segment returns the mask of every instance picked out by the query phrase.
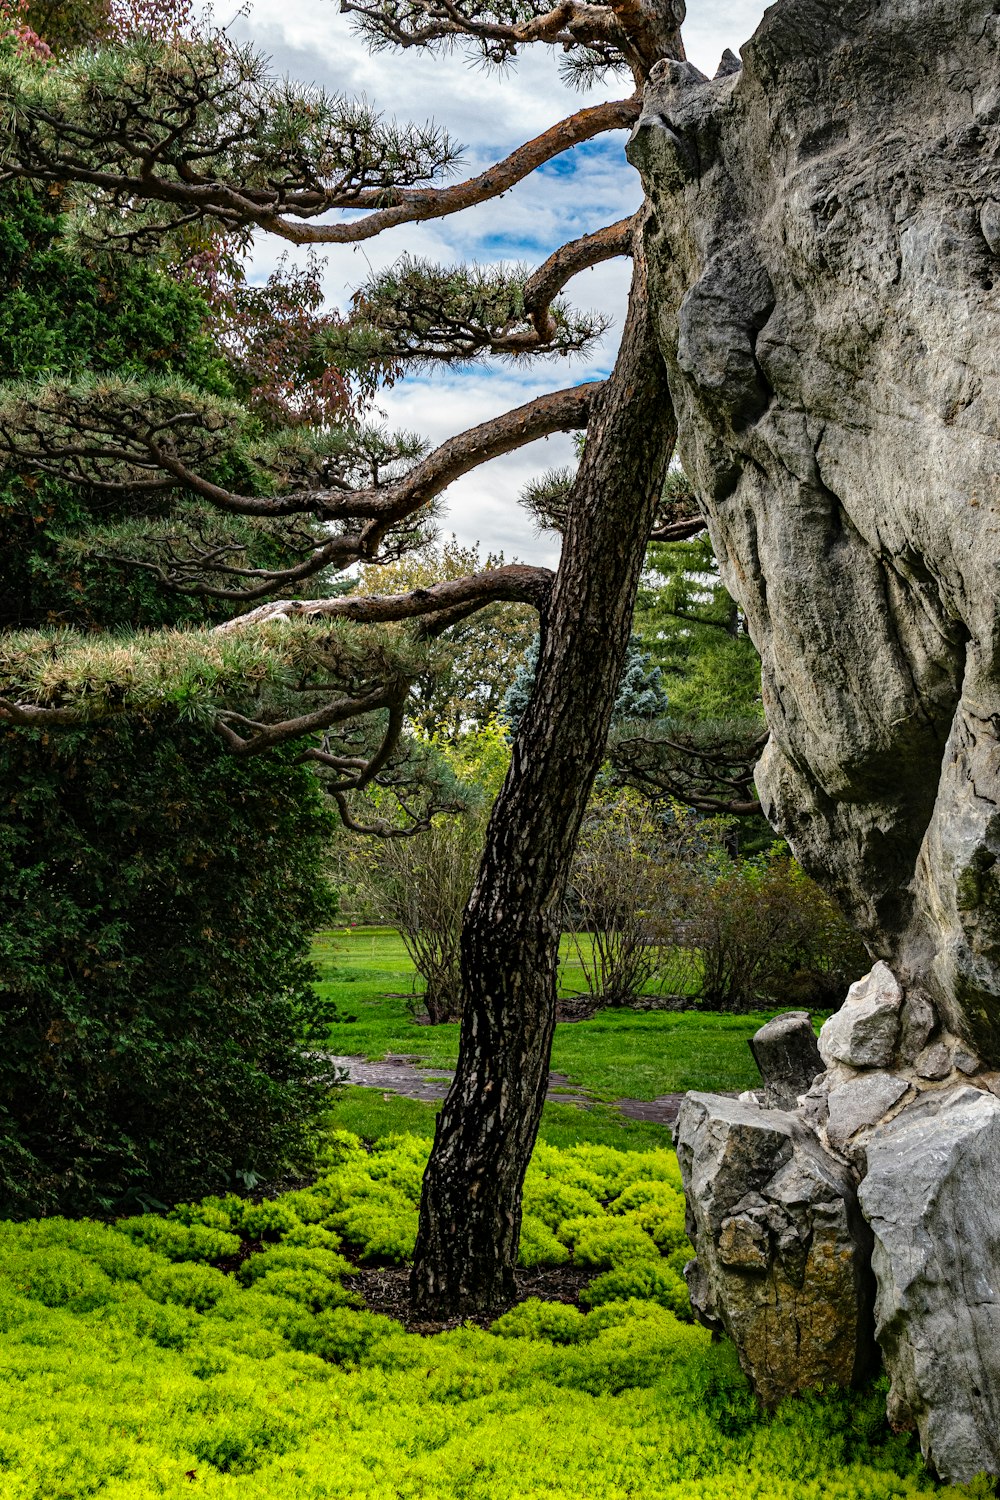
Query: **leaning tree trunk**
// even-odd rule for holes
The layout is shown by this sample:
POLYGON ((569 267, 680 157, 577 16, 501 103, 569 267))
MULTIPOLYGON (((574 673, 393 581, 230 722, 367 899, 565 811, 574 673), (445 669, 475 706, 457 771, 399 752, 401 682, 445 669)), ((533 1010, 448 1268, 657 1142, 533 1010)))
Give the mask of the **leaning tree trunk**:
POLYGON ((424 1186, 411 1289, 414 1315, 430 1319, 497 1312, 513 1300, 523 1184, 544 1101, 554 1023, 560 913, 581 819, 604 749, 629 638, 639 573, 677 430, 647 299, 644 260, 637 238, 629 312, 615 369, 595 408, 573 496, 559 570, 543 620, 536 687, 514 746, 511 767, 491 817, 479 876, 467 909, 462 942, 464 1006, 458 1069, 439 1118, 424 1186))

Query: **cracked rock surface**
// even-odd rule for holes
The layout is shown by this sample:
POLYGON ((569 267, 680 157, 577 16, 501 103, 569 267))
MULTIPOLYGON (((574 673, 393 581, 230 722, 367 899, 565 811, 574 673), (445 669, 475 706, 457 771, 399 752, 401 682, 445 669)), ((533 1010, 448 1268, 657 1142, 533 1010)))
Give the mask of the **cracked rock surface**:
POLYGON ((891 1381, 888 1413, 896 1426, 917 1428, 925 1457, 943 1479, 966 1481, 983 1472, 1000 1474, 1000 1072, 985 1070, 944 1026, 922 992, 910 999, 884 964, 877 964, 820 1030, 819 1053, 830 1065, 806 1086, 807 1066, 798 1069, 802 1091, 792 1104, 769 1108, 789 1091, 789 1038, 797 1058, 808 1060, 801 1011, 769 1021, 752 1040, 764 1086, 735 1100, 700 1094, 686 1096, 674 1136, 687 1199, 687 1228, 697 1255, 686 1271, 693 1308, 702 1322, 734 1339, 744 1369, 767 1406, 808 1386, 852 1383, 872 1372, 877 1338, 891 1381), (870 1045, 883 1031, 872 1023, 882 1010, 891 1013, 893 1046, 870 1045), (913 1048, 921 1038, 927 1043, 913 1060, 913 1048))
POLYGON ((996 1190, 1000 1172, 1000 1099, 966 1085, 925 1094, 873 1137, 868 1148, 868 1168, 859 1197, 875 1237, 873 1263, 877 1278, 877 1334, 892 1376, 888 1415, 897 1426, 917 1426, 924 1455, 939 1473, 966 1482, 982 1471, 1000 1473, 1000 1223, 996 1211, 996 1190))
POLYGON ((685 1096, 674 1136, 688 1203, 688 1233, 698 1252, 686 1271, 693 1308, 704 1324, 733 1338, 743 1367, 764 1404, 771 1406, 798 1390, 816 1385, 851 1384, 871 1372, 875 1356, 872 1315, 871 1235, 859 1210, 852 1175, 792 1113, 766 1108, 750 1101, 693 1093, 685 1096))
POLYGON ((1000 302, 1000 12, 992 0, 777 0, 744 50, 742 70, 730 58, 711 82, 686 63, 658 64, 630 148, 654 206, 646 238, 662 346, 680 424, 681 455, 700 495, 726 584, 741 603, 763 662, 763 691, 771 738, 756 778, 765 809, 811 875, 830 888, 908 993, 926 992, 954 1036, 989 1067, 1000 1066, 1000 302))

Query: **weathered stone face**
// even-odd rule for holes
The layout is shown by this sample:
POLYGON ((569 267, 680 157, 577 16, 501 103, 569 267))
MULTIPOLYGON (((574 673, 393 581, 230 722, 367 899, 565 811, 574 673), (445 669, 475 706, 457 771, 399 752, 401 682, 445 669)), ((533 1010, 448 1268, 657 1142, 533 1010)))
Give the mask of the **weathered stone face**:
POLYGON ((1000 1100, 986 1091, 962 1086, 925 1094, 873 1137, 868 1149, 868 1169, 859 1197, 875 1235, 874 1266, 878 1281, 877 1332, 892 1379, 888 1414, 895 1425, 917 1427, 926 1459, 943 1475, 966 1482, 982 1471, 1000 1473, 1000 1222, 996 1210, 997 1182, 1000 1177, 1000 1100))
POLYGON ((690 1093, 682 1104, 675 1136, 689 1212, 688 1231, 698 1255, 686 1271, 693 1308, 704 1324, 733 1338, 742 1364, 763 1402, 768 1405, 809 1386, 852 1383, 870 1373, 875 1357, 872 1316, 871 1236, 859 1210, 852 1175, 793 1114, 739 1100, 690 1093))
POLYGON ((950 1028, 991 1066, 1000 1066, 1000 242, 1000 15, 991 0, 777 0, 743 53, 744 69, 708 82, 686 63, 658 65, 630 149, 654 206, 647 244, 663 349, 680 421, 682 457, 701 497, 725 581, 742 606, 760 655, 771 740, 757 775, 763 803, 809 872, 831 889, 911 994, 924 987, 950 1028))
POLYGON ((737 1099, 689 1094, 679 1112, 675 1140, 688 1206, 687 1227, 697 1258, 685 1269, 693 1308, 704 1324, 733 1338, 744 1370, 767 1405, 813 1384, 847 1383, 870 1371, 876 1336, 891 1380, 889 1415, 897 1426, 917 1428, 925 1456, 944 1479, 965 1481, 980 1472, 1000 1473, 1000 1073, 984 1071, 962 1043, 940 1025, 924 995, 913 1004, 884 964, 877 964, 820 1031, 819 1050, 829 1065, 791 1107, 774 1108, 774 1088, 788 1082, 788 1039, 796 1037, 795 1059, 803 1055, 803 1012, 768 1021, 752 1040, 764 1087, 737 1099))

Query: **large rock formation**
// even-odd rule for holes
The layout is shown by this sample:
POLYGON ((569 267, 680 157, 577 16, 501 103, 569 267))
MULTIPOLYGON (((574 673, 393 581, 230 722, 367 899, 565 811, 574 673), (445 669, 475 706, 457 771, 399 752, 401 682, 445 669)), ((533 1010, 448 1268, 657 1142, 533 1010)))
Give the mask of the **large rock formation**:
POLYGON ((995 1209, 1000 1175, 1000 1100, 979 1088, 961 1086, 927 1092, 871 1138, 860 1199, 875 1235, 874 1266, 878 1280, 877 1333, 893 1378, 888 1414, 897 1426, 917 1426, 925 1456, 942 1474, 966 1480, 983 1470, 1000 1474, 1000 1220, 995 1209))
MULTIPOLYGON (((918 1428, 926 1457, 948 1479, 1000 1471, 1000 946, 1000 8, 993 0, 777 0, 738 62, 728 54, 714 81, 684 63, 658 64, 630 148, 652 204, 647 233, 650 284, 679 422, 681 455, 700 497, 723 573, 761 653, 770 741, 756 778, 765 809, 811 874, 836 894, 880 960, 819 1038, 825 1071, 793 1101, 782 1076, 736 1106, 700 1096, 680 1116, 678 1141, 698 1262, 690 1277, 696 1310, 735 1337, 743 1363, 766 1400, 820 1379, 851 1379, 867 1366, 866 1266, 877 1277, 877 1332, 892 1380, 891 1415, 918 1428), (828 1278, 812 1247, 826 1246, 840 1272, 828 1278)), ((763 1065, 785 1051, 769 1042, 757 1052, 763 1065)))
POLYGON ((790 1051, 808 1065, 801 1012, 769 1023, 753 1040, 764 1084, 737 1100, 692 1093, 681 1107, 675 1137, 688 1205, 688 1232, 698 1256, 686 1269, 693 1308, 703 1323, 734 1338, 743 1367, 766 1405, 810 1386, 853 1383, 872 1373, 877 1338, 892 1380, 888 1413, 896 1426, 917 1428, 927 1460, 946 1478, 966 1481, 983 1471, 1000 1473, 1000 1073, 981 1070, 963 1042, 941 1027, 923 997, 915 1025, 907 999, 885 964, 877 964, 820 1032, 819 1053, 828 1066, 813 1077, 800 1070, 795 1108, 773 1106, 795 1084, 788 1063, 790 1051))
POLYGON ((1000 1064, 1000 611, 1000 13, 991 0, 777 0, 751 42, 709 82, 688 64, 659 64, 630 148, 654 206, 648 245, 662 344, 680 422, 682 458, 702 499, 726 583, 741 603, 763 660, 764 696, 772 736, 757 777, 765 808, 811 874, 830 887, 911 995, 924 989, 954 1032, 990 1065, 1000 1064))

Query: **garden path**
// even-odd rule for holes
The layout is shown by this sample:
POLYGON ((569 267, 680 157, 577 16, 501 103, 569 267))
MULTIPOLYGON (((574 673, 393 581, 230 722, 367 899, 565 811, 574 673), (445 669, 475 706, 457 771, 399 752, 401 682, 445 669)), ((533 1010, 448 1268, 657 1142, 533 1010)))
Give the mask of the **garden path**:
MULTIPOLYGON (((352 1085, 375 1088, 427 1102, 444 1098, 454 1073, 439 1066, 418 1066, 413 1054, 389 1054, 381 1061, 368 1061, 365 1057, 328 1054, 329 1061, 346 1072, 348 1082, 352 1085)), ((684 1094, 671 1092, 650 1101, 624 1098, 613 1101, 612 1106, 630 1119, 673 1126, 684 1094)), ((548 1102, 587 1108, 596 1101, 587 1091, 573 1086, 566 1075, 550 1072, 547 1093, 548 1102)))

